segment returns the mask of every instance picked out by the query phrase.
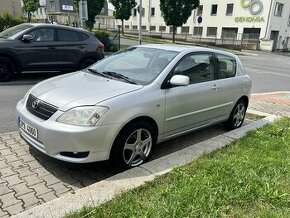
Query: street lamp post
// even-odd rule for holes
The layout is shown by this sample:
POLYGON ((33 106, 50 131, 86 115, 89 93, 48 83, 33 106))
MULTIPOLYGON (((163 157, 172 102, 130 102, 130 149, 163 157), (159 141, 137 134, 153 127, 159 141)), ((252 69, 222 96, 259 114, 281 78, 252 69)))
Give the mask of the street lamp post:
POLYGON ((142 0, 140 0, 139 7, 139 40, 138 38, 139 44, 141 44, 142 38, 142 16, 143 12, 142 7, 142 0))

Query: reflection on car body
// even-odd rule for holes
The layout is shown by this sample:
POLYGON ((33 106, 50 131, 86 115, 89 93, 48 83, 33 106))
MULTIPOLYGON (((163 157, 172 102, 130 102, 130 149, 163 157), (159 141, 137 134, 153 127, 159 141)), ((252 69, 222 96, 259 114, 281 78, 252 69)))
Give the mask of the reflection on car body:
POLYGON ((18 119, 35 129, 37 137, 33 136, 20 124, 19 130, 22 137, 31 145, 42 152, 52 157, 65 161, 79 163, 98 161, 110 159, 115 164, 122 167, 133 167, 144 163, 149 157, 155 145, 161 142, 188 132, 223 122, 228 129, 239 128, 243 123, 250 96, 251 82, 238 57, 226 52, 211 49, 187 46, 167 45, 143 45, 129 48, 116 53, 92 65, 89 69, 49 79, 34 86, 17 105, 18 119), (41 101, 40 108, 32 108, 33 101, 41 101))

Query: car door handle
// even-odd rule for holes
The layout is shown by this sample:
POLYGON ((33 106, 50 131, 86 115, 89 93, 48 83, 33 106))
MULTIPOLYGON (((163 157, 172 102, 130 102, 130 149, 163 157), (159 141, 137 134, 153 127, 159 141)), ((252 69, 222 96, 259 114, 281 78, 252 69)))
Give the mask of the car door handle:
POLYGON ((48 49, 49 49, 53 50, 57 48, 55 47, 48 47, 48 49))
POLYGON ((212 90, 216 91, 220 89, 219 88, 215 83, 212 87, 212 90))
POLYGON ((84 46, 80 46, 77 48, 83 49, 86 47, 84 46))

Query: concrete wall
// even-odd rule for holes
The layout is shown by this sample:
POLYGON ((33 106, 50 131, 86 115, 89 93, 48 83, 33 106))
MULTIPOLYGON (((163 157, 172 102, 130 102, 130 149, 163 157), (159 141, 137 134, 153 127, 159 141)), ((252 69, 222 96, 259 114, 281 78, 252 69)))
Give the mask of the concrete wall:
POLYGON ((20 17, 22 16, 21 1, 22 0, 1 0, 0 5, 0 14, 7 12, 13 15, 14 16, 20 17))

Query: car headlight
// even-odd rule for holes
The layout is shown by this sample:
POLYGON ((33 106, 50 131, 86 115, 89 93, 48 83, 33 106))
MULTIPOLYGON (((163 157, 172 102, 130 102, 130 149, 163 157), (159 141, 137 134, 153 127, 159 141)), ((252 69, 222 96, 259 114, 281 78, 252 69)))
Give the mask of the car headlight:
POLYGON ((109 109, 109 108, 101 106, 86 106, 82 107, 78 107, 68 110, 57 119, 57 122, 73 125, 84 126, 94 126, 98 121, 109 109))

